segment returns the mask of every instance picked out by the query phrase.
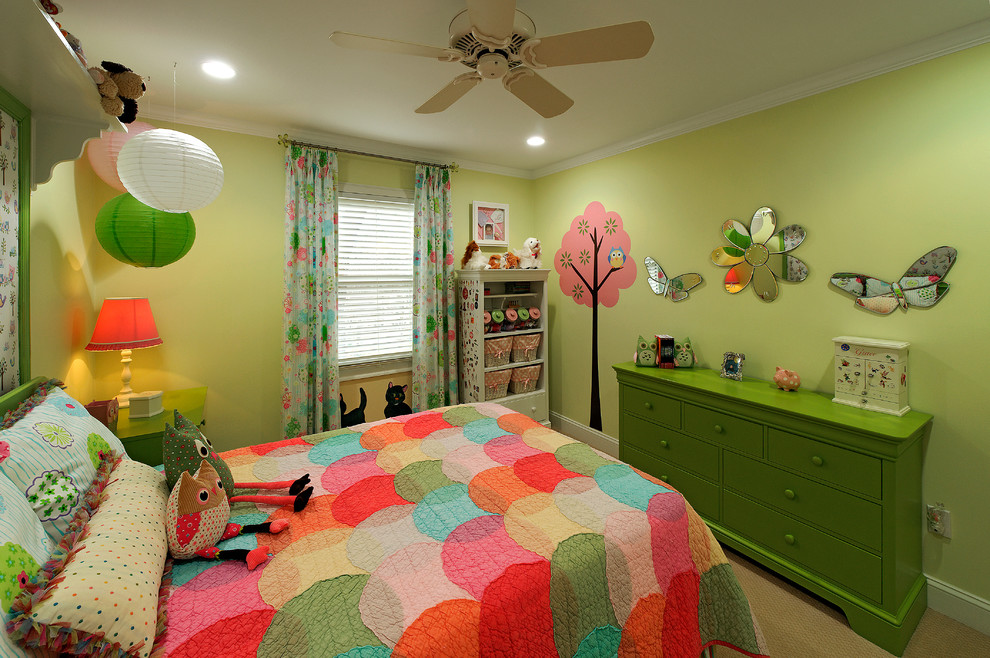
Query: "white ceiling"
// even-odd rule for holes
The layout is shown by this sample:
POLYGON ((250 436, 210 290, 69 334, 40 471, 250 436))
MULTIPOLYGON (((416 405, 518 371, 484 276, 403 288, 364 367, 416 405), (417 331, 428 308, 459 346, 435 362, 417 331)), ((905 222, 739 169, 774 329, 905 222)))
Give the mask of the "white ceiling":
POLYGON ((329 33, 338 30, 444 47, 448 45, 447 24, 464 6, 463 0, 294 0, 290 1, 212 0, 135 0, 124 7, 114 0, 59 0, 63 11, 54 18, 79 39, 92 66, 105 59, 121 63, 150 79, 137 116, 228 129, 271 137, 285 132, 296 139, 384 154, 458 163, 472 168, 527 177, 544 174, 990 40, 990 3, 986 0, 630 0, 607 3, 600 0, 518 0, 517 6, 534 20, 538 37, 636 20, 648 20, 656 37, 650 53, 642 59, 547 69, 540 74, 574 100, 574 106, 559 117, 544 119, 506 91, 498 81, 485 81, 443 113, 422 115, 413 111, 457 75, 468 70, 463 65, 424 58, 339 48, 328 40, 329 33), (236 68, 239 74, 229 82, 206 78, 199 66, 206 59, 222 59, 236 68), (535 149, 524 142, 532 133, 545 136, 547 144, 535 149))

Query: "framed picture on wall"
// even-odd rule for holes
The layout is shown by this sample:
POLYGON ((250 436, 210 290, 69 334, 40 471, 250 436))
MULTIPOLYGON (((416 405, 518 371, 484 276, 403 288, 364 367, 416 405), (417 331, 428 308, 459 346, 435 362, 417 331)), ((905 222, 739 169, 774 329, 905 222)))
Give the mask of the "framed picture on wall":
POLYGON ((472 235, 475 242, 480 246, 508 247, 508 236, 509 206, 505 204, 476 201, 472 203, 472 235))

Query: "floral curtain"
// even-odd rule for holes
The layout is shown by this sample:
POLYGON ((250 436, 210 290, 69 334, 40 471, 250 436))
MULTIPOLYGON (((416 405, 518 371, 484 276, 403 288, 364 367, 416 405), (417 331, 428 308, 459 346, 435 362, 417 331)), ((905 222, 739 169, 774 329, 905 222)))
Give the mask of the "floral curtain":
POLYGON ((458 389, 456 347, 454 258, 452 211, 451 207, 449 168, 417 165, 414 197, 415 217, 414 240, 412 393, 411 407, 414 412, 458 403, 458 389))
POLYGON ((282 432, 285 439, 339 427, 337 340, 336 314, 337 310, 337 159, 335 153, 322 149, 290 145, 287 149, 285 163, 286 181, 284 276, 282 432))

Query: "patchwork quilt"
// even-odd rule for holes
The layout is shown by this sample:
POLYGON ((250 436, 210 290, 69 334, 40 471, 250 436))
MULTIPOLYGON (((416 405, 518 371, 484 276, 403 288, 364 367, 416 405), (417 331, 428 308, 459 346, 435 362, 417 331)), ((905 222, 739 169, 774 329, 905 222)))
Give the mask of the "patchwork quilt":
POLYGON ((705 647, 720 643, 752 656, 766 655, 765 643, 738 582, 709 529, 680 494, 658 480, 498 404, 484 403, 445 408, 222 453, 237 481, 292 480, 308 472, 316 491, 303 512, 251 503, 235 503, 231 521, 244 524, 289 518, 291 527, 277 535, 240 536, 222 543, 221 548, 271 547, 272 559, 250 572, 242 561, 177 560, 171 574, 164 651, 166 656, 344 656, 351 658, 466 656, 699 656, 705 647))

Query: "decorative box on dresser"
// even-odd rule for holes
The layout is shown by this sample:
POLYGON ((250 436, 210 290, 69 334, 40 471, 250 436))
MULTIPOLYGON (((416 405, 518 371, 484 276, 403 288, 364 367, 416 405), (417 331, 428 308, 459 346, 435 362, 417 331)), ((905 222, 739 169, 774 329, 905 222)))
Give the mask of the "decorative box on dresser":
POLYGON ((497 270, 458 270, 458 365, 460 402, 494 401, 549 426, 549 412, 547 390, 547 289, 548 269, 501 269, 497 270), (527 336, 538 335, 539 344, 532 359, 509 361, 507 364, 485 367, 485 342, 513 336, 527 336), (538 308, 540 317, 529 328, 485 333, 485 313, 504 312, 511 308, 538 308), (521 368, 540 366, 533 391, 513 393, 511 387, 504 396, 493 397, 492 389, 486 390, 486 374, 502 372, 508 376, 522 374, 521 368))
POLYGON ((771 382, 748 378, 738 381, 720 377, 717 371, 705 369, 664 369, 639 367, 630 362, 614 365, 619 384, 620 459, 673 485, 703 517, 720 541, 842 608, 853 630, 891 653, 901 655, 927 605, 927 581, 921 570, 922 517, 921 476, 923 451, 931 430, 932 416, 912 410, 899 417, 832 403, 831 396, 802 389, 786 393, 771 382))

